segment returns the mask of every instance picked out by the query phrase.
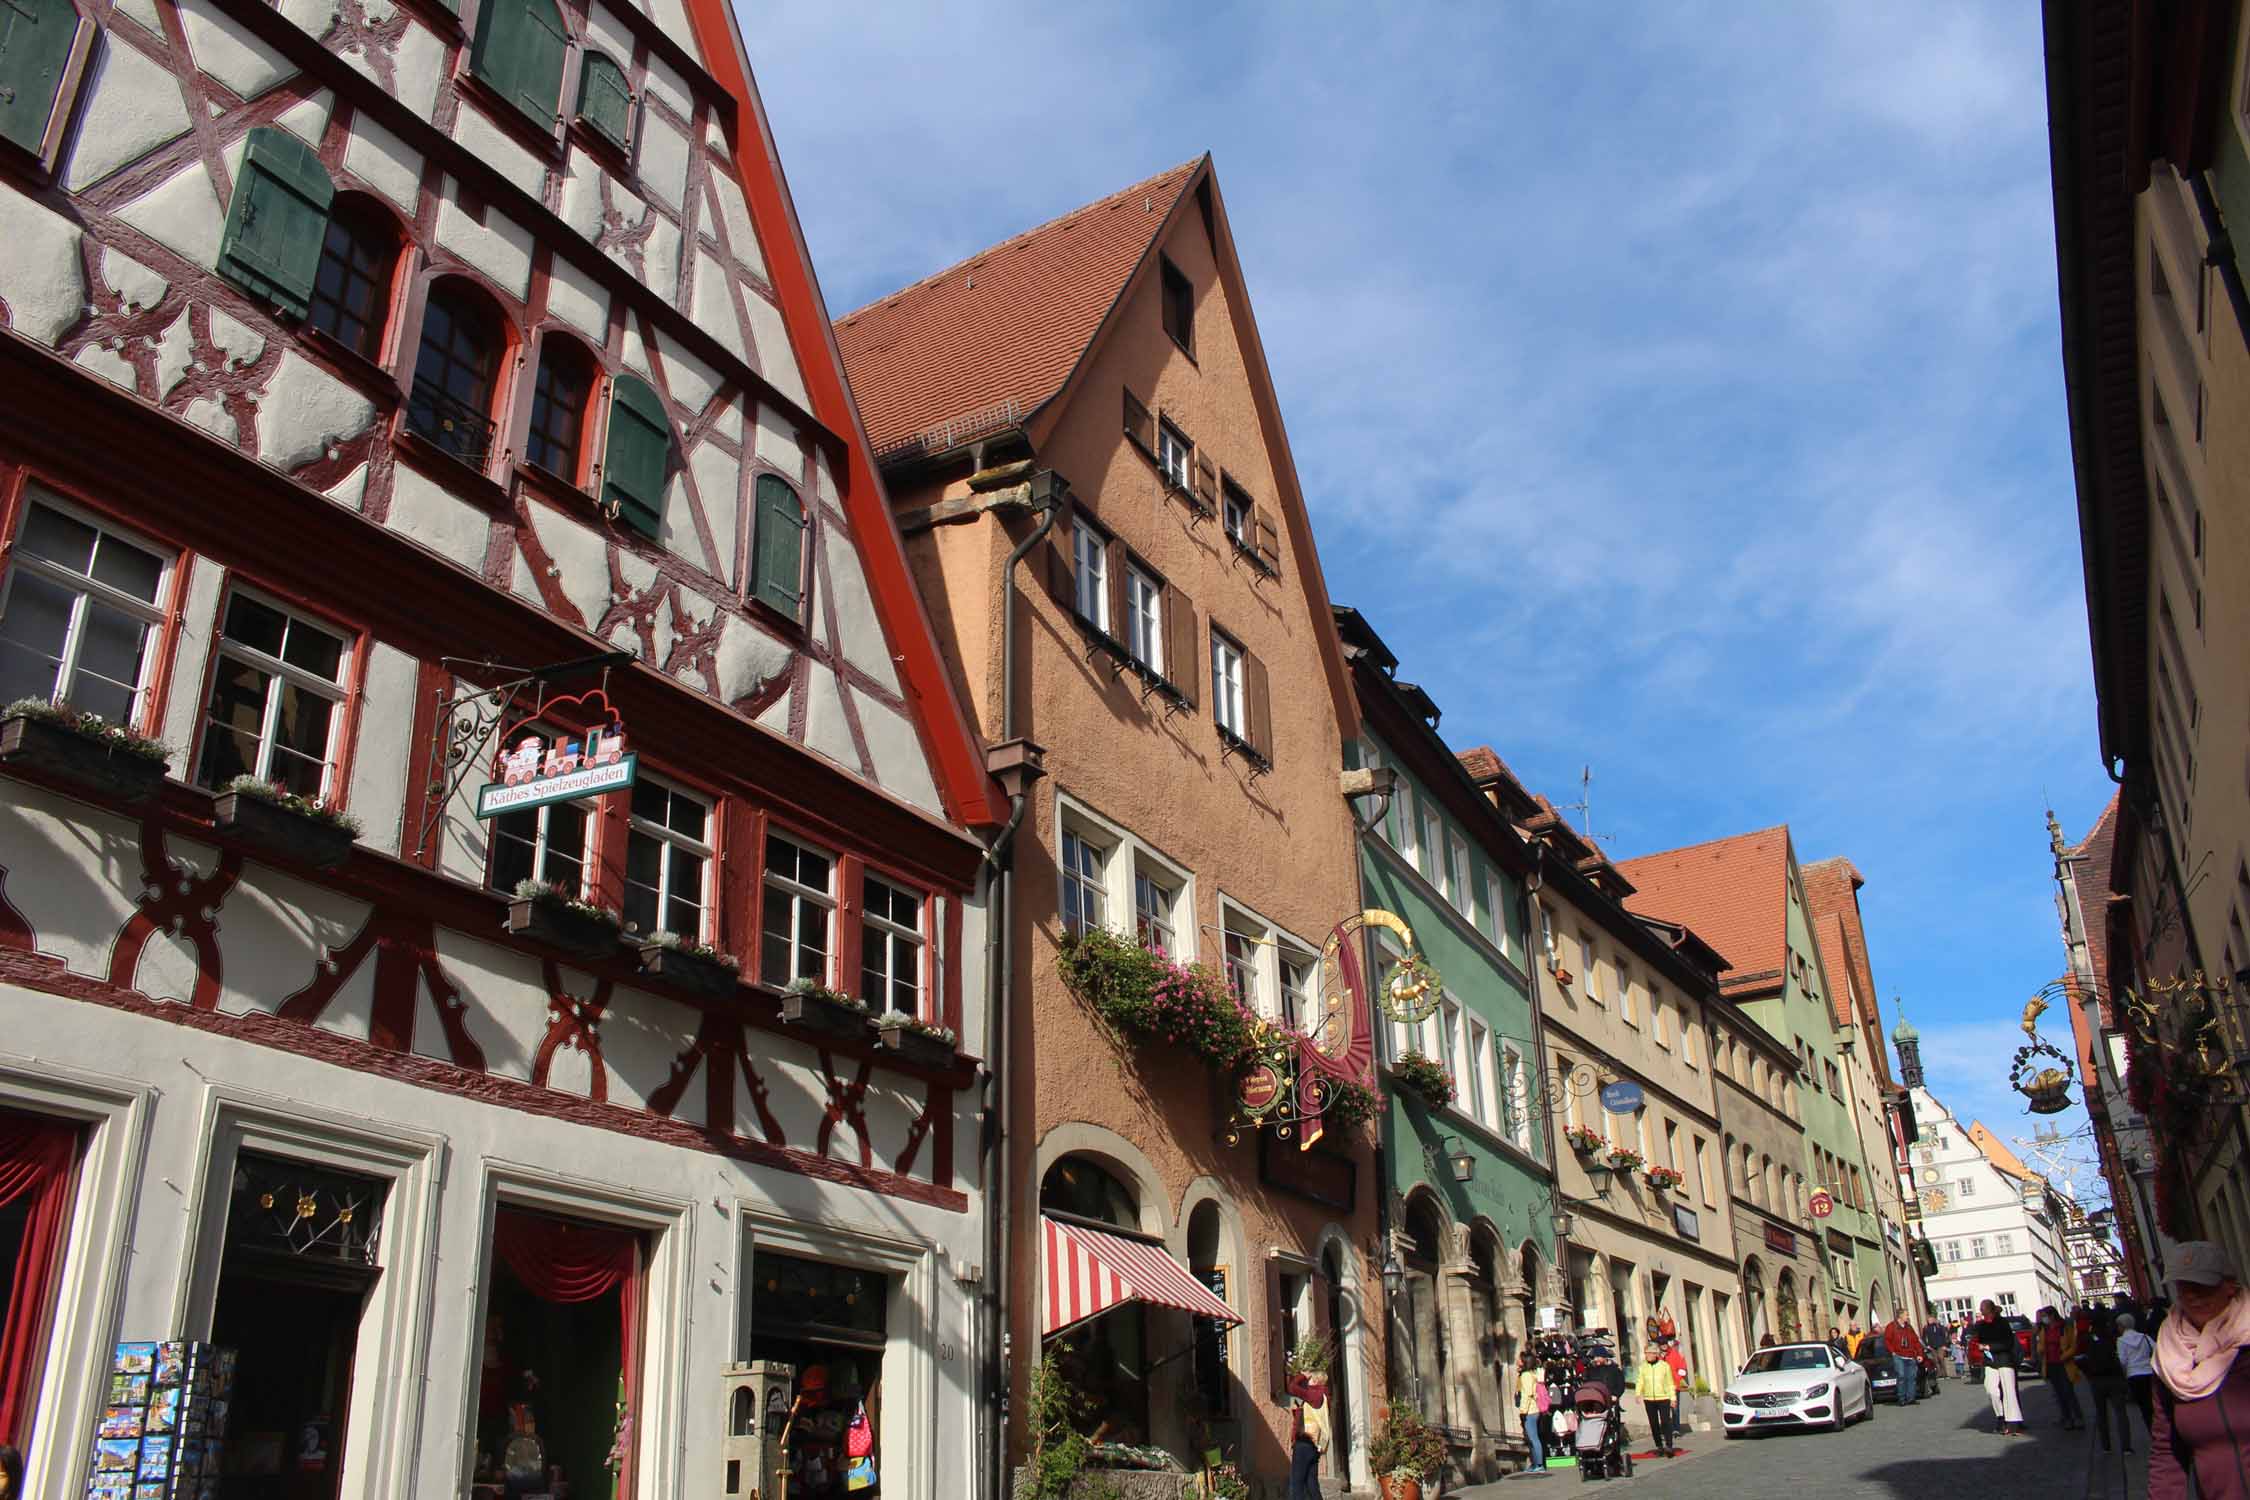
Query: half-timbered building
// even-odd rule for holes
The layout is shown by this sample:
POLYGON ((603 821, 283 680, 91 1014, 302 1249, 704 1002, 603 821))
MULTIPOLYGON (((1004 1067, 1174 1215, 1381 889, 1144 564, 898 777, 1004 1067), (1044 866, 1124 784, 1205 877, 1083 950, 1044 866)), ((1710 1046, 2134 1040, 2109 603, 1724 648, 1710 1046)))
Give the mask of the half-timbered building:
POLYGON ((881 497, 730 8, 701 0, 12 0, 0 29, 0 667, 0 1341, 0 1438, 28 1452, 27 1494, 73 1496, 110 1468, 100 1439, 120 1340, 200 1339, 236 1350, 232 1411, 195 1458, 238 1494, 433 1497, 561 1487, 579 1499, 747 1494, 790 1465, 798 1497, 842 1492, 863 1416, 886 1495, 958 1496, 973 1486, 970 1314, 981 1234, 973 1145, 984 988, 980 833, 1001 815, 881 497))

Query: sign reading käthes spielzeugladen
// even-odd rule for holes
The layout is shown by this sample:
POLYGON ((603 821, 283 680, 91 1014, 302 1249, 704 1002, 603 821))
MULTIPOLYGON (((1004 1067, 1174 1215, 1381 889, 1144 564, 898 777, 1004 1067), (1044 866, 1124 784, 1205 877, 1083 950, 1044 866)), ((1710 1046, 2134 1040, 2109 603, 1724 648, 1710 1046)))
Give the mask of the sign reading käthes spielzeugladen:
POLYGON ((483 785, 476 798, 476 815, 480 820, 549 803, 603 794, 633 786, 638 757, 626 748, 622 724, 615 719, 581 736, 523 733, 502 749, 497 768, 500 780, 483 785))

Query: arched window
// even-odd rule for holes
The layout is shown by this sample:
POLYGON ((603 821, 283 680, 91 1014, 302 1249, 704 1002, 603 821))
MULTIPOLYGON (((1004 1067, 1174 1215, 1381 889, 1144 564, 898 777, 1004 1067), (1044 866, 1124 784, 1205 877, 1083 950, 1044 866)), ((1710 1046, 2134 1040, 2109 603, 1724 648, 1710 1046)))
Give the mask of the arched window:
POLYGON ((1090 1157, 1070 1154, 1051 1166, 1042 1181, 1040 1200, 1041 1211, 1061 1212, 1136 1232, 1142 1230, 1137 1196, 1128 1185, 1090 1157))
POLYGON ((534 379, 531 415, 525 446, 525 460, 574 484, 578 483, 587 411, 596 376, 594 363, 583 347, 565 335, 549 334, 542 340, 539 363, 534 379))
MULTIPOLYGON (((1067 1384, 1086 1397, 1086 1408, 1076 1421, 1089 1434, 1098 1426, 1108 1427, 1114 1439, 1137 1443, 1147 1442, 1150 1427, 1147 1305, 1137 1299, 1121 1303, 1077 1327, 1060 1342, 1060 1361, 1067 1384)), ((1073 1154, 1052 1164, 1040 1183, 1040 1210, 1070 1215, 1140 1232, 1139 1200, 1131 1187, 1089 1156, 1073 1154)))
POLYGON ((388 212, 359 194, 346 194, 335 200, 326 227, 307 316, 308 323, 365 358, 379 359, 389 307, 391 284, 399 247, 395 225, 388 212))
POLYGON ((802 619, 805 536, 807 528, 805 509, 795 492, 780 476, 761 473, 756 484, 757 507, 752 553, 752 594, 793 621, 802 619))
POLYGON ((545 132, 555 130, 559 116, 564 65, 570 39, 555 0, 485 0, 480 9, 472 60, 474 73, 545 132))
POLYGON ((489 459, 494 429, 491 413, 505 340, 499 315, 488 298, 464 280, 444 279, 431 285, 424 315, 414 383, 405 419, 408 429, 463 462, 482 469, 489 459))

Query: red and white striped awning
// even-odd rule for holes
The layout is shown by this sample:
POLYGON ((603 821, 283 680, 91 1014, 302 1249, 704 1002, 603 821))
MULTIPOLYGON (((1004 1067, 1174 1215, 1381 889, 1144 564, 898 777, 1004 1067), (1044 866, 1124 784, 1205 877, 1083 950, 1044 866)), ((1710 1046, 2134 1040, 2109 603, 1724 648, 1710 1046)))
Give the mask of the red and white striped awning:
POLYGON ((1243 1321, 1161 1246, 1042 1216, 1044 1294, 1042 1336, 1052 1335, 1133 1300, 1234 1324, 1243 1321))

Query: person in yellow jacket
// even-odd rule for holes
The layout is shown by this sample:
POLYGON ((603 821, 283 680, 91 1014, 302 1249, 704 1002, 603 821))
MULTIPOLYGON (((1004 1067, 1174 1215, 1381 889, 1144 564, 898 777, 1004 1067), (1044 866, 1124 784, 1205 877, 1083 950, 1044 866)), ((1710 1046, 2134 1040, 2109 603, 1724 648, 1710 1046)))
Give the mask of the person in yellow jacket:
POLYGON ((1671 1456, 1675 1450, 1675 1419, 1677 1387, 1671 1366, 1662 1357, 1661 1352, 1652 1345, 1644 1351, 1644 1363, 1639 1367, 1634 1386, 1635 1393, 1643 1400, 1650 1426, 1653 1446, 1662 1456, 1671 1456))
POLYGON ((1542 1473, 1546 1471, 1546 1458, 1541 1429, 1548 1402, 1544 1380, 1544 1367, 1535 1353, 1527 1350, 1520 1361, 1517 1385, 1516 1411, 1530 1452, 1527 1472, 1542 1473))

